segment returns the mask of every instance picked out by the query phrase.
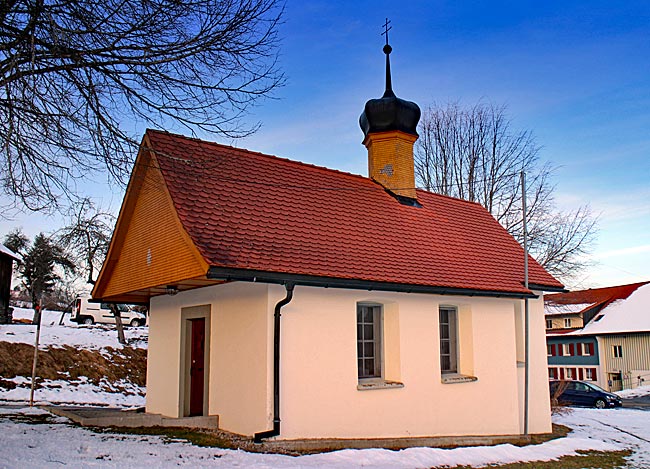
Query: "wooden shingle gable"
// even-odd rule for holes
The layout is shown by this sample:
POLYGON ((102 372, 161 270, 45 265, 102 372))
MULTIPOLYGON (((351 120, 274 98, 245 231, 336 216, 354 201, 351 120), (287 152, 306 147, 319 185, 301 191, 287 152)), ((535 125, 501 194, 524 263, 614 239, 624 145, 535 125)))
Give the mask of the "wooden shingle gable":
POLYGON ((183 289, 200 286, 215 282, 205 280, 208 265, 195 246, 180 222, 163 176, 147 135, 144 136, 114 232, 107 257, 93 291, 92 297, 107 300, 130 302, 147 302, 150 296, 164 293, 167 285, 179 286, 185 282, 183 289))

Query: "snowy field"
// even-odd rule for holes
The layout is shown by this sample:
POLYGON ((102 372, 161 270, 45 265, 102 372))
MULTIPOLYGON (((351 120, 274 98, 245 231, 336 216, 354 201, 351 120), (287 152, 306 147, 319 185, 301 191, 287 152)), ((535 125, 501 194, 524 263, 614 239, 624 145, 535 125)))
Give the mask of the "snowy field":
POLYGON ((421 468, 441 466, 470 465, 478 467, 493 463, 548 460, 571 454, 580 449, 610 450, 631 449, 635 452, 630 461, 632 468, 650 468, 650 414, 638 410, 622 409, 601 410, 576 409, 554 420, 575 429, 568 437, 525 447, 506 445, 450 449, 414 448, 397 451, 379 449, 345 450, 328 453, 295 457, 281 455, 249 453, 238 450, 198 447, 182 442, 167 442, 159 437, 95 433, 89 430, 69 425, 66 419, 53 416, 51 423, 35 424, 22 423, 8 419, 2 414, 48 414, 43 410, 26 408, 20 409, 0 407, 0 437, 2 448, 0 467, 14 468, 59 467, 66 465, 77 467, 174 467, 178 466, 228 468, 236 467, 257 468, 357 468, 362 467, 387 468, 421 468))
MULTIPOLYGON (((122 348, 117 339, 117 333, 114 325, 79 326, 71 322, 69 313, 64 315, 63 325, 59 325, 62 312, 45 310, 42 314, 40 338, 39 343, 41 347, 69 345, 75 347, 98 350, 105 347, 122 348)), ((29 324, 14 324, 12 325, 0 325, 0 341, 34 344, 36 333, 36 326, 29 324)), ((129 345, 140 348, 147 348, 148 327, 125 327, 124 332, 129 345)), ((13 315, 14 320, 21 319, 32 320, 34 314, 33 309, 14 308, 13 315)))
MULTIPOLYGON (((554 417, 554 422, 573 428, 569 436, 537 445, 522 447, 506 445, 449 449, 413 448, 397 451, 380 449, 348 450, 296 457, 280 455, 250 453, 239 450, 198 447, 182 441, 171 441, 158 437, 97 433, 71 424, 67 419, 51 415, 42 409, 25 407, 28 395, 16 389, 0 391, 0 468, 71 467, 193 467, 308 468, 312 467, 345 468, 371 467, 382 468, 419 468, 464 465, 479 467, 490 464, 555 459, 565 455, 574 455, 579 450, 632 450, 631 467, 650 469, 650 411, 620 408, 604 410, 588 409, 571 409, 554 417), (15 416, 49 416, 47 423, 25 422, 15 416)), ((66 344, 81 348, 100 350, 107 347, 120 348, 114 328, 98 326, 80 327, 65 321, 62 327, 58 325, 60 313, 46 313, 42 322, 41 347, 54 347, 66 344)), ((144 405, 142 397, 105 392, 90 383, 78 382, 72 388, 69 382, 63 381, 37 391, 36 398, 39 403, 91 403, 115 406, 144 405)), ((0 341, 34 343, 35 326, 27 325, 0 326, 0 341)), ((127 328, 127 339, 139 347, 146 347, 147 328, 127 328)), ((620 393, 626 397, 650 394, 650 386, 620 393)), ((18 310, 18 314, 31 319, 31 310, 18 310)), ((17 381, 27 385, 29 380, 18 376, 17 381)))
MULTIPOLYGON (((38 382, 42 387, 35 391, 34 398, 36 404, 64 404, 130 407, 140 407, 145 405, 144 393, 146 389, 127 383, 112 383, 105 381, 95 385, 82 376, 73 382, 61 380, 42 380, 38 382), (117 393, 109 391, 117 385, 123 392, 117 393)), ((62 312, 44 310, 42 316, 39 349, 43 350, 52 347, 70 346, 79 349, 96 350, 100 351, 109 347, 118 350, 122 348, 117 338, 117 332, 114 325, 103 325, 81 326, 71 322, 69 314, 64 315, 63 325, 59 325, 62 312)), ((0 341, 15 343, 25 343, 33 346, 36 338, 36 326, 29 324, 14 324, 12 325, 0 325, 0 341)), ((31 378, 17 377, 4 380, 17 384, 14 389, 0 389, 0 403, 25 403, 29 401, 31 378)), ((147 349, 148 327, 126 327, 124 331, 128 345, 137 348, 147 349)), ((34 309, 14 308, 13 319, 33 320, 34 309)))

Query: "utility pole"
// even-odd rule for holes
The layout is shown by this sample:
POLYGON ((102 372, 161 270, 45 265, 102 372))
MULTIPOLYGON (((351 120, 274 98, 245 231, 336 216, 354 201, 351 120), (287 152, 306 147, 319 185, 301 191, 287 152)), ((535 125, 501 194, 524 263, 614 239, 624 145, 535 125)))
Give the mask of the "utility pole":
MULTIPOLYGON (((524 299, 524 311, 525 359, 524 396, 524 435, 529 435, 529 400, 530 360, 529 313, 529 300, 527 296, 524 299)), ((523 170, 521 173, 522 197, 523 238, 524 240, 524 285, 527 290, 529 288, 528 269, 528 250, 527 215, 526 192, 526 186, 525 173, 523 170)))

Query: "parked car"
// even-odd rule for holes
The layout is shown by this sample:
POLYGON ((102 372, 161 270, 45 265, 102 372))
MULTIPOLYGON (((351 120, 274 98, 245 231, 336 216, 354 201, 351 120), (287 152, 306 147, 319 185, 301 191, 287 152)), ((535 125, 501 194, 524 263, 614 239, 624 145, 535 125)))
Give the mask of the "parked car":
MULTIPOLYGON (((96 323, 115 324, 115 318, 108 304, 91 302, 89 297, 78 297, 75 301, 70 320, 79 324, 90 325, 96 323)), ((141 326, 146 324, 146 318, 145 314, 131 309, 126 305, 122 304, 117 305, 123 324, 135 327, 141 326)))
POLYGON ((551 398, 556 398, 559 404, 564 405, 568 405, 592 407, 600 408, 621 407, 623 402, 618 395, 606 391, 596 385, 588 382, 578 381, 565 381, 559 380, 549 382, 551 398))

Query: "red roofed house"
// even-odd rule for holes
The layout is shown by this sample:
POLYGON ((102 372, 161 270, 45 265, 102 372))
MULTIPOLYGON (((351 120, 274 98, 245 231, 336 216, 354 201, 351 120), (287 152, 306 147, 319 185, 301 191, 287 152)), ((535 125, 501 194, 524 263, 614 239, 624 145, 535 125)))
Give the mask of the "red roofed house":
POLYGON ((650 281, 631 284, 548 295, 545 299, 545 310, 547 326, 547 346, 549 379, 587 380, 613 391, 650 384, 650 281))
POLYGON ((121 302, 150 302, 150 328, 146 411, 167 416, 218 415, 220 428, 260 439, 359 438, 483 435, 518 435, 524 432, 524 298, 531 298, 529 433, 549 432, 551 428, 546 366, 542 290, 560 290, 563 286, 530 258, 530 288, 524 287, 524 253, 520 246, 481 205, 414 189, 413 150, 420 111, 416 104, 397 98, 391 90, 387 48, 387 88, 384 97, 368 101, 360 120, 368 148, 369 178, 149 129, 144 136, 106 260, 92 295, 98 299, 121 302))

